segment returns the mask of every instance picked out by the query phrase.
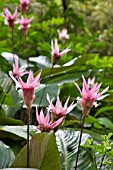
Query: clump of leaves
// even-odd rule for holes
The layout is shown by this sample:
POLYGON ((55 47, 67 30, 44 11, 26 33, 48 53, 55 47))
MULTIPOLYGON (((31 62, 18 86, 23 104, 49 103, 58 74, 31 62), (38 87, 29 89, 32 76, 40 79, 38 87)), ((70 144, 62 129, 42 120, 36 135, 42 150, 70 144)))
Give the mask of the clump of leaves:
POLYGON ((102 170, 100 169, 105 169, 109 170, 109 169, 113 168, 113 143, 112 139, 110 139, 113 135, 113 133, 109 133, 108 135, 101 135, 101 140, 103 140, 99 143, 95 142, 92 138, 87 139, 86 143, 84 145, 80 145, 86 149, 90 149, 91 150, 93 155, 93 159, 94 159, 97 166, 97 169, 102 170))

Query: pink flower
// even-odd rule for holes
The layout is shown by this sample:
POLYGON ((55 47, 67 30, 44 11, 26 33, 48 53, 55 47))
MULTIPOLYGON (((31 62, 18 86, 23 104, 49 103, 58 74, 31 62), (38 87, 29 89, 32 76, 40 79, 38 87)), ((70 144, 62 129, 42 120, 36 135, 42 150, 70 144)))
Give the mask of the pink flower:
POLYGON ((68 100, 67 98, 65 105, 64 103, 64 107, 63 107, 61 102, 60 101, 59 97, 57 95, 57 99, 55 107, 52 102, 53 100, 54 99, 50 100, 49 95, 47 95, 47 99, 49 103, 48 112, 49 110, 52 114, 54 120, 56 120, 61 117, 64 116, 70 112, 76 105, 77 104, 73 104, 74 102, 71 103, 69 107, 67 107, 69 100, 70 97, 68 97, 68 100))
POLYGON ((19 58, 15 58, 15 63, 13 65, 13 71, 9 71, 9 75, 12 76, 13 76, 17 79, 25 74, 28 74, 30 72, 24 72, 24 71, 26 67, 23 67, 19 68, 18 59, 19 58))
POLYGON ((91 88, 92 88, 95 83, 95 78, 90 79, 92 78, 88 78, 88 87, 91 88))
POLYGON ((18 15, 17 8, 15 10, 14 14, 12 16, 9 10, 7 9, 9 8, 4 8, 4 11, 6 15, 3 15, 6 20, 8 24, 11 28, 12 29, 14 29, 15 21, 17 19, 18 15))
POLYGON ((58 34, 60 39, 62 40, 69 39, 69 35, 67 33, 67 29, 63 29, 61 32, 58 28, 58 34))
POLYGON ((63 120, 63 117, 52 123, 50 120, 50 115, 48 112, 44 118, 44 114, 42 109, 40 112, 40 114, 38 114, 38 110, 36 108, 36 117, 39 124, 38 128, 39 128, 41 132, 49 132, 61 124, 63 120))
POLYGON ((59 58, 71 50, 70 48, 67 48, 61 52, 59 52, 59 48, 58 44, 57 39, 55 39, 55 43, 53 46, 53 41, 51 41, 51 45, 52 53, 51 51, 52 57, 52 63, 55 64, 59 58))
POLYGON ((28 29, 30 27, 30 23, 33 19, 33 17, 29 19, 27 19, 23 17, 22 16, 21 20, 17 21, 20 23, 20 29, 23 31, 24 35, 27 35, 28 29))
POLYGON ((95 106, 95 101, 103 94, 107 91, 109 87, 105 88, 102 92, 99 92, 100 86, 101 88, 102 83, 98 84, 96 83, 90 88, 88 88, 88 84, 87 84, 85 79, 83 75, 82 77, 83 81, 83 86, 82 91, 76 83, 75 84, 79 91, 82 97, 82 99, 79 99, 80 104, 82 108, 82 110, 83 116, 87 116, 85 115, 90 111, 93 106, 94 104, 95 106))
POLYGON ((20 0, 20 8, 24 14, 24 10, 25 12, 28 8, 28 6, 30 2, 30 0, 20 0))
POLYGON ((21 80, 21 76, 20 78, 19 76, 17 81, 14 76, 11 76, 11 78, 15 81, 16 85, 17 88, 21 88, 23 92, 24 102, 25 100, 26 106, 29 108, 27 109, 31 109, 31 106, 35 96, 34 94, 34 90, 40 83, 39 84, 40 80, 39 81, 41 73, 41 71, 34 79, 33 74, 33 73, 30 69, 29 73, 28 78, 26 83, 24 83, 22 79, 21 80))

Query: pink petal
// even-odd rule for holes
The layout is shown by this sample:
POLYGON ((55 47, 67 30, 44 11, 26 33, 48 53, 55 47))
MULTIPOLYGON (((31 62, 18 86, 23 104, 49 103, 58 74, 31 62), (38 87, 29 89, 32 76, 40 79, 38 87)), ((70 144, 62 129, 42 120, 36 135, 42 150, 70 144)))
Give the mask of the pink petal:
POLYGON ((85 79, 83 75, 82 74, 83 84, 83 88, 86 93, 89 93, 89 89, 85 79))
POLYGON ((65 103, 64 108, 66 107, 67 109, 67 105, 69 101, 70 97, 71 96, 69 96, 65 103))
POLYGON ((4 11, 7 17, 8 18, 12 18, 12 16, 9 10, 7 9, 9 8, 4 8, 4 11))
POLYGON ((40 115, 40 124, 44 124, 45 126, 45 120, 43 110, 41 108, 40 115))
POLYGON ((55 48, 54 46, 56 53, 60 54, 59 53, 59 48, 58 43, 56 38, 55 41, 55 48))
POLYGON ((57 99, 55 107, 56 113, 57 114, 59 114, 62 110, 63 108, 58 96, 57 95, 57 99))
POLYGON ((62 56, 71 50, 69 47, 67 48, 61 52, 60 51, 60 56, 62 56))
POLYGON ((29 19, 27 21, 28 24, 32 21, 34 17, 33 17, 29 19))
POLYGON ((49 113, 47 113, 45 119, 45 123, 46 127, 49 125, 50 117, 49 113))
POLYGON ((17 6, 13 15, 13 19, 16 19, 18 17, 17 6))
POLYGON ((18 62, 16 60, 15 63, 13 65, 13 72, 15 73, 19 73, 19 71, 18 62))
POLYGON ((36 107, 36 117, 39 124, 41 124, 40 118, 40 114, 39 116, 38 111, 36 107))
POLYGON ((23 82, 23 81, 20 76, 18 79, 18 81, 21 86, 21 88, 22 90, 28 88, 27 84, 23 82))
POLYGON ((48 111, 53 110, 55 110, 55 108, 52 102, 54 99, 54 97, 51 101, 49 95, 47 93, 47 99, 50 105, 49 104, 48 111))
POLYGON ((35 88, 39 83, 40 80, 39 80, 42 72, 42 70, 34 79, 32 83, 32 85, 33 83, 35 88))
POLYGON ((57 126, 61 124, 64 118, 65 117, 62 117, 50 125, 49 126, 50 129, 53 129, 57 126))
POLYGON ((79 91, 82 96, 82 92, 80 88, 77 83, 74 82, 75 85, 79 91))
POLYGON ((67 113, 69 113, 72 109, 73 111, 74 106, 75 108, 77 104, 75 103, 76 104, 71 103, 71 104, 67 109, 67 113))
POLYGON ((108 87, 104 89, 101 93, 101 95, 105 93, 109 88, 109 85, 108 87))
POLYGON ((16 88, 21 88, 21 85, 15 78, 12 74, 12 71, 10 71, 9 74, 12 79, 16 84, 16 88))
POLYGON ((27 85, 30 85, 31 82, 32 84, 33 78, 34 80, 33 73, 30 69, 27 81, 27 85))

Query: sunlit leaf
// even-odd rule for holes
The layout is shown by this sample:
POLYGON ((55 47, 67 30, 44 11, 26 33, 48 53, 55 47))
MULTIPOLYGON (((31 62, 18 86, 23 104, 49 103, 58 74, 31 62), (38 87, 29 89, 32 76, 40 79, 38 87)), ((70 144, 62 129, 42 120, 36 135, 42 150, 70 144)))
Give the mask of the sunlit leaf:
MULTIPOLYGON (((39 170, 53 170, 51 169, 57 170, 61 170, 60 159, 56 144, 55 138, 54 134, 40 133, 35 136, 35 137, 31 139, 30 144, 30 156, 29 167, 41 169, 39 170)), ((25 146, 18 155, 15 160, 11 167, 21 167, 25 168, 26 166, 26 146, 25 146)))
MULTIPOLYGON (((27 126, 0 126, 0 135, 1 133, 0 137, 1 135, 4 136, 2 135, 7 136, 7 134, 10 134, 10 136, 13 135, 13 138, 15 134, 17 137, 21 137, 22 138, 27 139, 27 126)), ((37 130, 36 126, 30 125, 30 133, 32 136, 33 133, 34 135, 37 130)), ((29 137, 31 138, 31 136, 29 137)))
POLYGON ((0 168, 3 169, 1 168, 5 168, 9 167, 14 160, 15 157, 13 152, 12 151, 9 146, 5 145, 1 140, 0 143, 0 168))
MULTIPOLYGON (((69 130, 59 130, 56 134, 56 138, 57 144, 60 154, 62 166, 62 170, 74 170, 75 168, 76 156, 78 149, 78 143, 80 135, 81 134, 77 131, 73 131, 75 130, 67 129, 69 130)), ((93 159, 92 153, 91 152, 81 148, 79 156, 77 169, 80 170, 87 170, 89 168, 94 167, 94 170, 96 170, 95 163, 93 159)), ((81 144, 85 144, 86 140, 91 136, 87 134, 83 134, 81 144)))
POLYGON ((41 87, 36 89, 35 94, 35 98, 33 104, 33 106, 38 106, 41 100, 41 102, 40 106, 47 106, 48 105, 47 96, 48 93, 51 98, 55 97, 59 94, 60 90, 58 85, 47 85, 46 88, 44 84, 42 87, 41 85, 41 87))
POLYGON ((11 97, 14 104, 14 106, 10 107, 12 106, 8 107, 7 105, 7 107, 5 106, 3 107, 7 115, 12 117, 20 107, 21 105, 20 98, 18 92, 15 88, 12 81, 11 80, 8 76, 8 75, 3 72, 0 70, 0 84, 3 89, 4 90, 6 94, 10 95, 10 97, 11 97))

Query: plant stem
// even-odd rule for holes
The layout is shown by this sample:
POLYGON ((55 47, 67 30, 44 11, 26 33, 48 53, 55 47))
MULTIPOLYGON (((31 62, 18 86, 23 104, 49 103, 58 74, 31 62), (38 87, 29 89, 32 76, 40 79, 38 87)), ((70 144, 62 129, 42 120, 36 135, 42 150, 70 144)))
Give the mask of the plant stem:
POLYGON ((10 90, 12 85, 13 85, 13 81, 12 81, 9 87, 6 92, 4 97, 1 103, 1 104, 0 106, 1 108, 4 103, 6 97, 10 90))
POLYGON ((26 55, 26 59, 28 67, 29 67, 29 59, 27 51, 27 36, 25 34, 25 45, 26 55))
POLYGON ((106 154, 106 150, 102 157, 99 170, 101 170, 102 165, 106 154))
POLYGON ((27 121, 27 168, 29 168, 29 132, 30 118, 30 109, 28 108, 27 121))
POLYGON ((84 124, 85 118, 84 114, 82 118, 82 123, 81 128, 79 141, 78 148, 77 156, 76 159, 75 170, 77 170, 78 156, 79 158, 80 147, 82 136, 84 124))
POLYGON ((13 64, 14 62, 14 29, 12 29, 12 48, 13 60, 13 64))
POLYGON ((44 94, 49 80, 50 76, 52 72, 52 70, 54 66, 53 63, 48 77, 48 78, 46 82, 46 85, 45 86, 42 94, 41 97, 39 104, 39 108, 40 107, 44 94))
POLYGON ((19 67, 20 65, 20 59, 22 48, 22 31, 20 30, 19 35, 20 39, 20 43, 19 47, 20 45, 19 49, 20 47, 19 52, 19 67))

